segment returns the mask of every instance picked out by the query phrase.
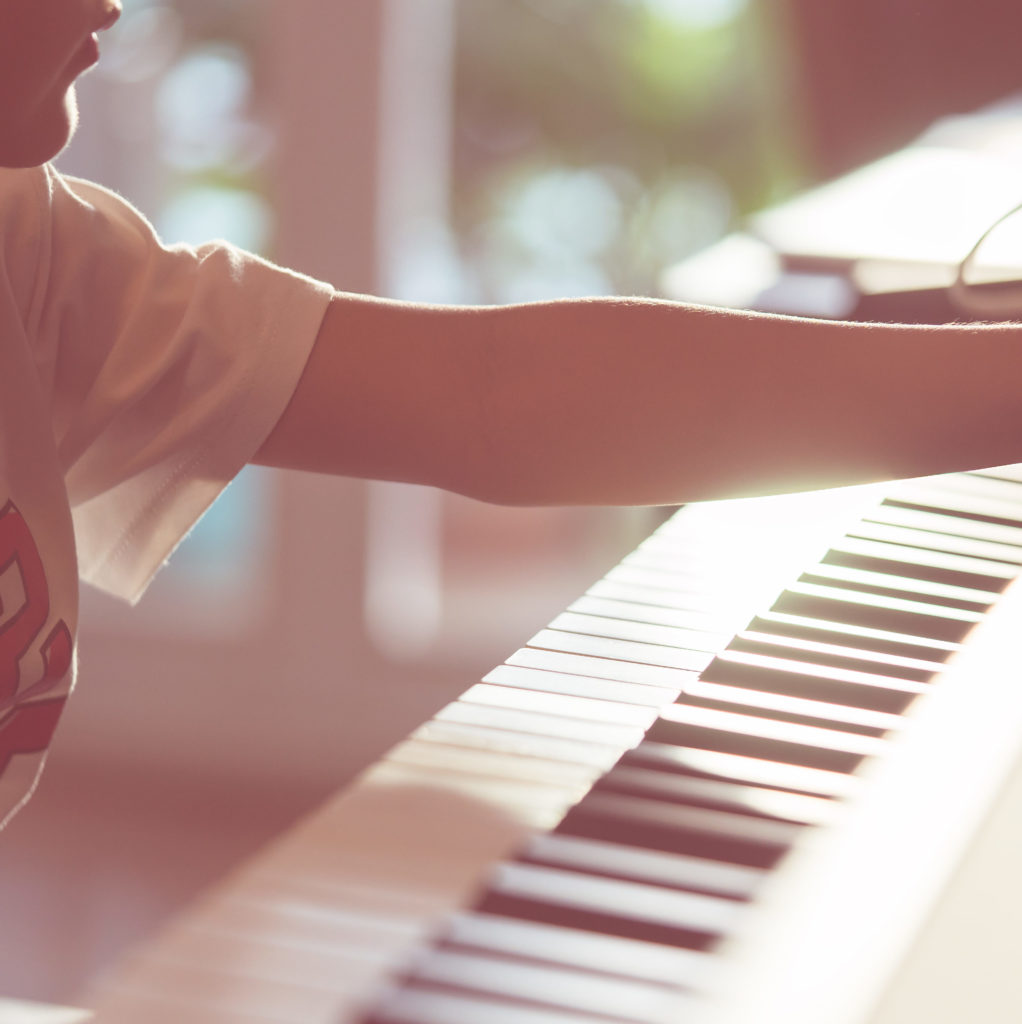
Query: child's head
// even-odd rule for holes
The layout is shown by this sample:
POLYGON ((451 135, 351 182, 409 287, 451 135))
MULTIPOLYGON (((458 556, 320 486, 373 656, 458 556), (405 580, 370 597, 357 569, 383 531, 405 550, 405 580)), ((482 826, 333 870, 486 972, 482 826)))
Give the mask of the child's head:
POLYGON ((39 165, 58 155, 74 133, 77 117, 74 83, 77 77, 96 62, 98 51, 94 34, 111 25, 120 13, 120 0, 0 0, 0 166, 19 167, 39 165))

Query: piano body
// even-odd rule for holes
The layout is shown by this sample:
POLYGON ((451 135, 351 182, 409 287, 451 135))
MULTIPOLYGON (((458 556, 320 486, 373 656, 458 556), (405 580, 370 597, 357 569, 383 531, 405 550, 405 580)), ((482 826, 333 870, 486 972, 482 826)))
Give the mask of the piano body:
POLYGON ((1022 467, 1004 467, 923 480, 685 507, 558 618, 319 811, 246 864, 97 985, 87 1001, 101 1024, 625 1024, 949 1024, 971 1018, 997 1024, 1022 1021, 1022 976, 1015 955, 1022 929, 1022 890, 1015 878, 1022 847, 1022 675, 1017 652, 1022 616, 1022 467))

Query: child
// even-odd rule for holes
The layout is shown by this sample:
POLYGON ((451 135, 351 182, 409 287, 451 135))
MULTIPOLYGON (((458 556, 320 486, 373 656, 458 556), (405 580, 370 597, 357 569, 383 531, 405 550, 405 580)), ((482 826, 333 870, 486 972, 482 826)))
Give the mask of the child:
POLYGON ((925 474, 1015 461, 1022 427, 1022 353, 1015 326, 918 328, 839 324, 730 313, 637 299, 575 301, 500 308, 423 307, 344 294, 222 244, 163 249, 142 217, 116 196, 92 184, 63 178, 48 164, 74 133, 74 79, 98 59, 97 33, 117 20, 117 0, 0 0, 0 761, 0 821, 7 819, 30 792, 73 680, 78 577, 135 600, 162 561, 245 462, 435 485, 502 504, 662 503, 925 474))

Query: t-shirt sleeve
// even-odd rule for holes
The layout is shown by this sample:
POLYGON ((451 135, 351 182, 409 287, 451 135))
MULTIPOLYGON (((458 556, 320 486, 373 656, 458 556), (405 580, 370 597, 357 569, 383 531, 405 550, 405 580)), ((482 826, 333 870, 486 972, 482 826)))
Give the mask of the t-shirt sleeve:
POLYGON ((126 202, 103 188, 47 171, 41 183, 49 230, 42 231, 36 308, 31 312, 40 374, 50 385, 55 439, 72 509, 81 578, 115 594, 135 601, 163 562, 227 484, 255 454, 284 411, 305 366, 333 291, 332 287, 285 270, 222 242, 193 247, 161 245, 147 221, 126 202))

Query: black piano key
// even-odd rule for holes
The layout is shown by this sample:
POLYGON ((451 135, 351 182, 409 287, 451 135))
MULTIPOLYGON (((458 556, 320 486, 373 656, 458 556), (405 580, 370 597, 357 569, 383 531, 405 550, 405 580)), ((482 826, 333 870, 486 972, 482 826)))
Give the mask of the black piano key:
MULTIPOLYGON (((612 842, 556 832, 534 836, 519 856, 522 862, 547 865, 595 875, 641 882, 645 884, 706 893, 744 900, 752 899, 766 874, 761 870, 687 855, 640 848, 623 840, 612 842)), ((645 786, 638 795, 660 797, 657 791, 645 786)), ((671 780, 665 773, 647 772, 644 773, 671 780)), ((799 799, 792 794, 775 794, 780 797, 799 799)), ((701 780, 688 779, 690 784, 701 780)), ((629 769, 636 773, 642 769, 629 769)))
POLYGON ((701 677, 702 681, 864 709, 890 714, 901 714, 915 697, 927 690, 928 684, 894 676, 850 670, 814 662, 728 650, 718 656, 701 677))
POLYGON ((915 480, 906 480, 896 485, 890 497, 899 499, 904 498, 911 500, 937 500, 942 508, 953 508, 953 501, 968 502, 978 506, 989 505, 993 513, 1022 521, 1022 485, 1014 481, 978 473, 951 473, 944 476, 933 476, 915 480))
POLYGON ((961 643, 939 640, 868 627, 847 622, 829 621, 825 618, 795 615, 774 611, 766 611, 754 617, 748 624, 748 630, 769 635, 856 648, 873 655, 888 655, 928 662, 942 663, 961 647, 961 643))
POLYGON ((934 512, 972 523, 1017 529, 1022 525, 1018 508, 1010 503, 980 498, 973 499, 966 495, 954 495, 931 492, 916 492, 903 497, 886 499, 883 505, 925 512, 934 512))
POLYGON ((743 688, 712 682, 698 681, 688 685, 675 702, 688 706, 753 715, 781 722, 823 727, 870 736, 880 737, 901 726, 902 716, 842 705, 743 688))
POLYGON ((679 805, 662 800, 619 795, 594 790, 566 815, 556 830, 558 834, 635 847, 760 869, 771 868, 791 845, 802 826, 753 818, 747 815, 700 807, 679 805))
POLYGON ((976 476, 983 478, 988 478, 1008 480, 1017 483, 1022 483, 1022 465, 1016 464, 1010 464, 1002 466, 990 467, 971 471, 967 475, 971 477, 976 476))
POLYGON ((982 617, 982 613, 873 594, 860 594, 848 589, 809 583, 791 584, 771 607, 771 611, 857 625, 960 644, 982 617))
MULTIPOLYGON (((874 674, 887 674, 922 683, 929 682, 943 667, 942 662, 915 658, 908 658, 866 648, 806 639, 781 633, 763 631, 753 628, 736 635, 728 647, 728 651, 784 658, 874 674)), ((753 623, 767 629, 767 624, 761 619, 753 623)))
POLYGON ((446 921, 438 938, 438 945, 447 948, 489 951, 528 960, 563 965, 607 975, 618 975, 684 989, 705 985, 713 966, 711 957, 695 951, 497 915, 466 911, 455 914, 446 921))
POLYGON ((782 791, 768 787, 729 780, 699 778, 620 763, 602 778, 592 792, 630 794, 648 799, 662 800, 785 821, 801 825, 818 825, 834 820, 837 804, 831 799, 782 791))
POLYGON ((857 538, 847 538, 830 549, 823 560, 824 564, 918 579, 997 594, 1001 593, 1007 584, 1018 572, 1017 567, 1004 562, 952 554, 857 538))
POLYGON ((995 518, 1022 520, 1022 484, 981 474, 958 473, 903 482, 896 486, 889 496, 900 500, 934 502, 939 508, 955 510, 959 504, 973 512, 995 518))
POLYGON ((934 606, 938 612, 940 608, 961 609, 982 615, 996 599, 996 593, 949 586, 909 577, 902 577, 841 566, 824 562, 812 567, 799 577, 799 583, 829 587, 934 606))
POLYGON ((858 539, 889 543, 926 552, 977 558, 1011 567, 1022 565, 1022 546, 993 540, 987 540, 936 532, 928 529, 863 520, 850 529, 845 541, 858 539))
MULTIPOLYGON (((750 813, 747 807, 736 810, 728 808, 702 806, 695 800, 686 802, 676 793, 648 795, 624 794, 598 786, 588 793, 571 813, 587 816, 592 821, 603 820, 626 828, 615 836, 608 834, 588 837, 640 847, 649 845, 639 839, 640 829, 648 827, 683 836, 694 834, 713 836, 733 844, 743 844, 780 849, 790 846, 806 823, 785 820, 775 816, 750 813)), ((668 851, 702 857, 706 856, 675 842, 668 851)), ((558 826, 558 834, 581 835, 575 829, 558 826)), ((718 859, 731 863, 744 863, 726 856, 718 859)), ((655 845, 650 849, 666 849, 655 845)))
POLYGON ((853 796, 860 787, 859 779, 847 774, 723 752, 654 742, 647 739, 637 747, 624 753, 618 763, 622 766, 630 765, 697 778, 729 780, 789 792, 812 795, 837 800, 853 796))
POLYGON ((864 523, 875 523, 944 534, 953 538, 960 537, 984 542, 1001 544, 1010 549, 1022 549, 1022 527, 1008 525, 966 518, 931 508, 911 507, 906 505, 884 502, 881 506, 864 516, 864 523))
POLYGON ((966 476, 1011 481, 1018 484, 1022 484, 1022 465, 1016 464, 1011 464, 1002 466, 985 468, 968 472, 966 476))
POLYGON ((884 748, 884 740, 821 728, 776 721, 759 717, 676 704, 664 710, 647 734, 649 740, 682 746, 691 746, 774 760, 832 771, 853 772, 866 757, 880 753, 884 748))
POLYGON ((741 918, 744 904, 726 898, 665 889, 634 882, 597 877, 577 872, 517 862, 506 862, 497 866, 494 876, 475 909, 484 913, 495 914, 689 949, 704 950, 709 948, 723 935, 733 931, 741 918))

